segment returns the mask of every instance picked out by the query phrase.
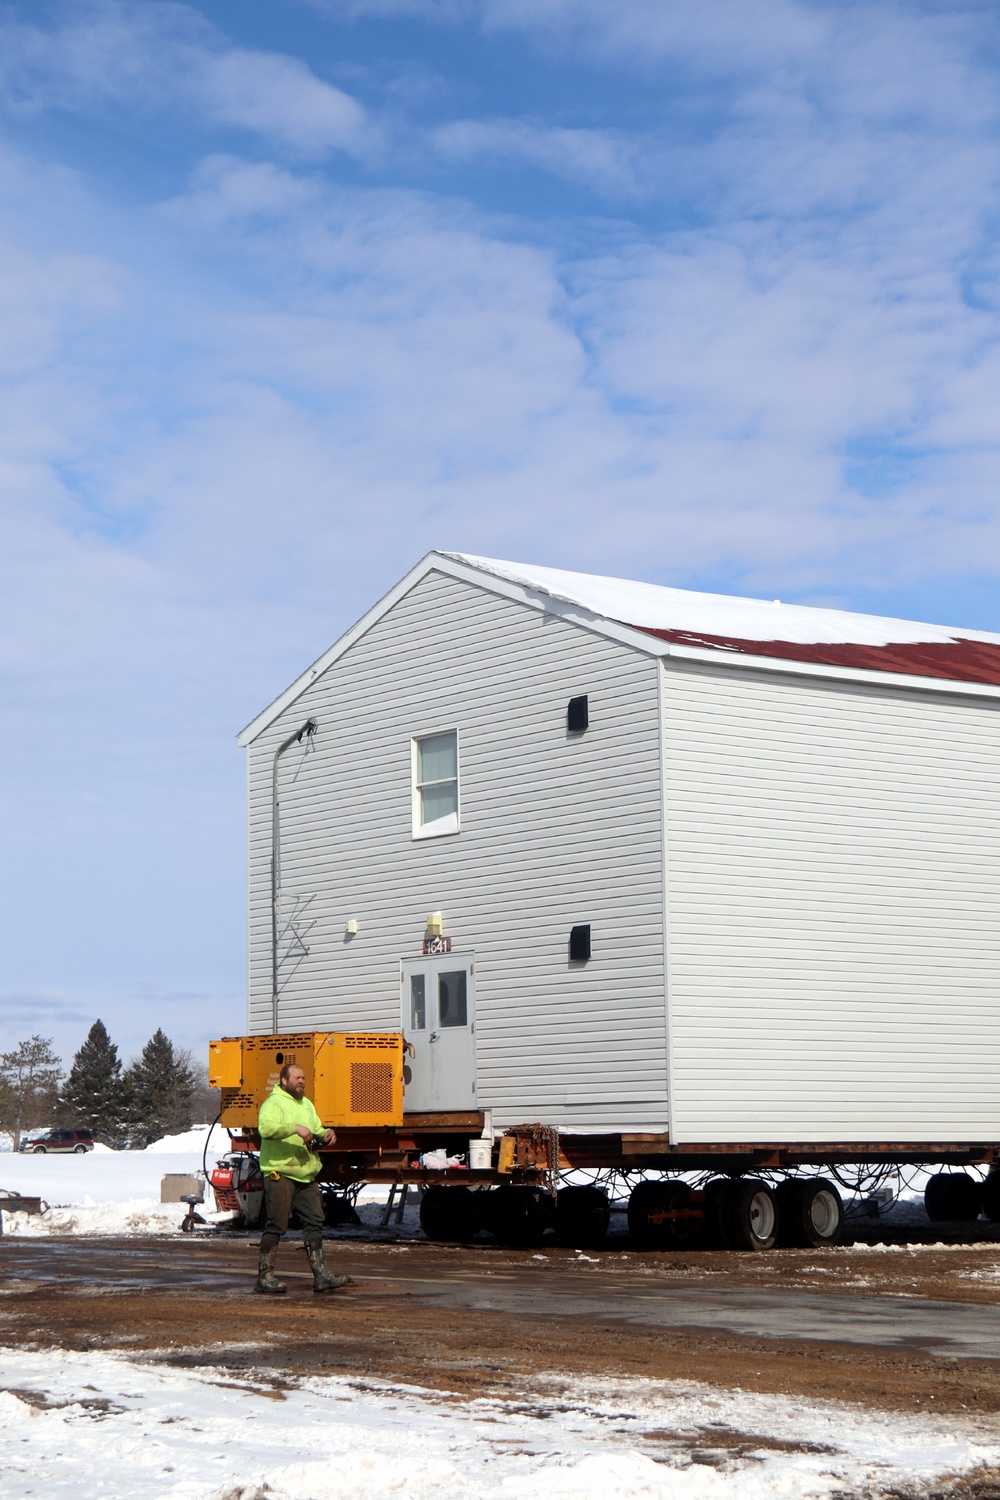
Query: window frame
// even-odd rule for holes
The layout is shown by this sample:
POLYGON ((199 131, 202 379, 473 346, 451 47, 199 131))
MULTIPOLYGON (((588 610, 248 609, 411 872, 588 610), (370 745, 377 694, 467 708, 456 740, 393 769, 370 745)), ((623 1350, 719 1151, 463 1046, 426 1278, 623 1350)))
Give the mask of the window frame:
POLYGON ((411 736, 410 742, 411 764, 411 837, 413 841, 434 838, 455 836, 461 832, 461 740, 459 727, 453 724, 444 727, 427 729, 411 736), (455 735, 455 764, 456 808, 454 813, 430 823, 421 823, 421 785, 418 781, 419 744, 428 739, 445 735, 455 735), (449 823, 447 827, 437 827, 436 823, 449 823))
POLYGON ((427 975, 423 972, 410 974, 409 1008, 410 1030, 414 1032, 422 1032, 427 1030, 427 975), (418 1024, 415 988, 415 983, 418 979, 420 983, 421 993, 420 999, 421 1017, 418 1024))
POLYGON ((441 1030, 455 1030, 469 1027, 468 1002, 468 971, 465 965, 459 969, 446 970, 440 967, 436 973, 437 1026, 441 1030), (442 1009, 441 998, 441 981, 446 978, 451 979, 458 978, 462 983, 455 987, 461 991, 461 1020, 445 1020, 442 1009))

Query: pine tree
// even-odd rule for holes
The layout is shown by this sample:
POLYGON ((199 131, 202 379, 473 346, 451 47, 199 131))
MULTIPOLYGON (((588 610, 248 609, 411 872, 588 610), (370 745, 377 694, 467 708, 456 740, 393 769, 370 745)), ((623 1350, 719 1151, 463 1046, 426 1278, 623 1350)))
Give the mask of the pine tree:
POLYGON ((61 1115, 72 1127, 89 1127, 99 1142, 116 1148, 123 1144, 123 1128, 128 1112, 128 1098, 123 1086, 122 1069, 117 1050, 102 1022, 98 1019, 92 1027, 83 1045, 76 1054, 59 1101, 61 1115))
POLYGON ((59 1085, 62 1077, 62 1063, 52 1050, 51 1040, 35 1035, 21 1043, 13 1050, 0 1055, 0 1122, 12 1134, 14 1151, 19 1149, 21 1133, 50 1121, 57 1105, 59 1085))
POLYGON ((190 1058, 183 1052, 175 1052, 173 1045, 161 1029, 157 1029, 137 1060, 125 1071, 124 1082, 129 1101, 129 1135, 131 1147, 141 1149, 166 1135, 179 1133, 192 1128, 192 1106, 197 1080, 190 1058))

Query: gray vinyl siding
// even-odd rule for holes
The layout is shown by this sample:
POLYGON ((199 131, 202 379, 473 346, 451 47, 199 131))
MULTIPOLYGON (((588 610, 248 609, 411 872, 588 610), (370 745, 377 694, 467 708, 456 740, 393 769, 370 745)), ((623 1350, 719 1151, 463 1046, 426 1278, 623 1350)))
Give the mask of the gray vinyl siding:
POLYGON ((250 866, 249 1030, 271 1031, 269 889, 271 766, 276 746, 311 715, 319 725, 312 744, 287 751, 280 764, 282 921, 279 1029, 398 1029, 400 958, 419 956, 427 913, 442 909, 455 952, 476 952, 478 1100, 499 1125, 532 1120, 573 1128, 667 1127, 658 660, 652 656, 482 588, 433 571, 420 580, 249 746, 250 866), (454 728, 460 732, 461 833, 416 841, 411 836, 411 736, 454 728), (582 921, 593 925, 593 959, 584 967, 568 964, 569 927, 582 921), (567 699, 584 692, 590 697, 591 728, 582 736, 566 736, 567 699), (344 925, 354 917, 361 930, 347 941, 344 925))
POLYGON ((1000 1136, 1000 860, 1000 705, 974 699, 668 662, 663 670, 669 931, 668 958, 673 1133, 675 1141, 993 1141, 1000 1136))

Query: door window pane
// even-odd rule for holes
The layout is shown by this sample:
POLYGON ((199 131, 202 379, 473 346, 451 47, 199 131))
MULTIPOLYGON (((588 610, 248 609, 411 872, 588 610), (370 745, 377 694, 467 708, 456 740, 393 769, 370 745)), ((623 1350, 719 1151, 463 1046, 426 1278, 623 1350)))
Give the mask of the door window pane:
POLYGON ((415 1031, 423 1031, 426 1026, 425 975, 412 975, 410 984, 411 992, 411 1029, 415 1031))
POLYGON ((442 1028, 451 1027, 461 1027, 467 1025, 467 991, 466 974, 464 970, 440 974, 438 982, 439 1023, 442 1028))

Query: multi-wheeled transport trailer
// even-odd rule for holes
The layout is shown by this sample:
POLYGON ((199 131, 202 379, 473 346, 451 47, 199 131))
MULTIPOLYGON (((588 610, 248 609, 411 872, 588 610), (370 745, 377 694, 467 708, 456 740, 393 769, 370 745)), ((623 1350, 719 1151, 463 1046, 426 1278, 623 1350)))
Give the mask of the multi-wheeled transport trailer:
POLYGON ((999 1217, 998 1009, 1000 989, 1000 635, 754 600, 735 599, 433 552, 247 728, 249 822, 249 1028, 213 1055, 231 1128, 251 1130, 259 1091, 293 1053, 339 1134, 323 1170, 330 1183, 421 1183, 427 1232, 461 1238, 484 1226, 505 1238, 530 1238, 551 1222, 567 1239, 598 1239, 607 1219, 607 1183, 627 1188, 633 1234, 665 1246, 700 1235, 731 1245, 835 1241, 841 1225, 840 1183, 909 1164, 931 1169, 927 1206, 935 1218, 999 1217))
POLYGON ((697 1245, 757 1250, 777 1244, 823 1246, 837 1243, 843 1228, 842 1184, 852 1168, 865 1168, 859 1180, 878 1181, 880 1168, 932 1167, 924 1197, 933 1220, 1000 1219, 1000 1178, 997 1147, 979 1143, 705 1143, 673 1147, 666 1133, 636 1132, 565 1134, 536 1122, 492 1133, 484 1111, 403 1112, 408 1050, 403 1034, 308 1033, 221 1039, 210 1046, 210 1076, 224 1094, 223 1120, 233 1137, 232 1151, 212 1175, 218 1207, 237 1211, 252 1224, 263 1207, 255 1116, 286 1060, 302 1066, 323 1121, 337 1130, 336 1147, 319 1149, 333 1224, 349 1213, 353 1191, 368 1181, 421 1190, 420 1221, 430 1238, 463 1241, 485 1229, 506 1243, 534 1244, 552 1229, 565 1244, 594 1247, 602 1242, 609 1226, 613 1188, 626 1186, 630 1235, 639 1247, 663 1249, 697 1245), (334 1055, 346 1047, 346 1063, 333 1078, 334 1055))

